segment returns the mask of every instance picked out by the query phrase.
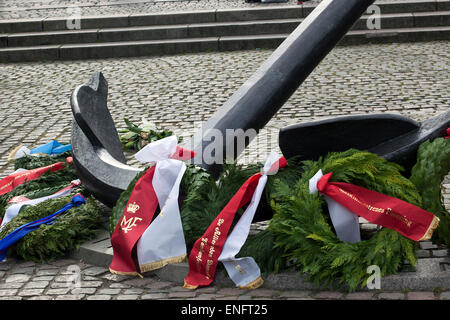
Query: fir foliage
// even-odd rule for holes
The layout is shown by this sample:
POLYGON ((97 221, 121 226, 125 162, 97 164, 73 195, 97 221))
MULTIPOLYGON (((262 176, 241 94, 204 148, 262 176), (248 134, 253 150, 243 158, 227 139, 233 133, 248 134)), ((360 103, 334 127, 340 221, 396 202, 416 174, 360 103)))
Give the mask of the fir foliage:
POLYGON ((14 160, 14 170, 21 168, 28 170, 34 169, 36 168, 43 167, 59 162, 66 162, 66 158, 72 156, 71 151, 67 151, 56 156, 44 155, 34 156, 30 155, 26 155, 23 157, 14 160))
POLYGON ((348 284, 350 292, 365 285, 368 277, 367 267, 371 265, 379 265, 382 275, 396 273, 405 258, 415 265, 414 242, 404 237, 395 231, 385 228, 368 240, 353 244, 340 241, 335 234, 329 221, 326 203, 321 195, 309 193, 309 179, 320 169, 325 173, 333 172, 332 181, 353 183, 420 206, 420 195, 413 184, 400 173, 400 167, 396 164, 390 163, 378 156, 365 152, 349 150, 342 153, 331 153, 323 160, 302 162, 303 175, 294 183, 278 178, 274 183, 275 190, 271 194, 271 203, 275 214, 268 229, 274 236, 275 248, 282 249, 284 256, 289 260, 316 285, 348 284))
MULTIPOLYGON (((9 249, 8 253, 17 255, 25 260, 29 260, 37 262, 51 261, 75 249, 83 242, 91 239, 95 234, 96 229, 100 228, 101 220, 101 211, 94 199, 89 197, 86 203, 78 207, 74 207, 57 217, 52 225, 43 225, 28 234, 9 249)), ((4 227, 0 233, 0 238, 2 238, 22 225, 47 216, 54 213, 70 202, 75 190, 72 195, 56 199, 48 200, 34 206, 24 206, 20 213, 7 224, 4 227)))
POLYGON ((5 194, 0 196, 0 217, 3 217, 9 200, 15 196, 24 196, 30 199, 33 199, 53 194, 55 192, 69 185, 74 180, 78 178, 75 170, 73 164, 67 164, 63 169, 53 172, 47 172, 38 178, 26 182, 18 186, 11 191, 5 194))
MULTIPOLYGON (((235 164, 227 164, 223 166, 223 170, 217 182, 210 178, 204 178, 197 188, 189 190, 181 208, 181 216, 186 244, 189 250, 200 236, 201 237, 213 221, 237 191, 248 178, 260 170, 261 165, 251 165, 245 168, 243 166, 235 164)), ((236 215, 237 220, 243 212, 243 208, 236 215)), ((186 179, 191 179, 188 174, 186 179)))
POLYGON ((441 189, 441 183, 443 179, 450 171, 450 139, 438 138, 431 141, 426 141, 418 149, 417 161, 416 165, 412 168, 410 180, 415 184, 420 193, 423 200, 423 208, 428 211, 436 215, 440 220, 438 227, 433 234, 432 240, 436 243, 445 244, 450 248, 450 214, 443 205, 443 199, 441 189))

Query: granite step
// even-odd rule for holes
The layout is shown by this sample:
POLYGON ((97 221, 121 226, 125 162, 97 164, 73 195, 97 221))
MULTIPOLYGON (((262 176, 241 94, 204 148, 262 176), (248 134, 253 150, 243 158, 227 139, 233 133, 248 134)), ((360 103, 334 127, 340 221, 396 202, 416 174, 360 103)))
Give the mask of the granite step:
MULTIPOLYGON (((139 26, 170 25, 215 22, 230 22, 264 20, 281 19, 299 19, 304 18, 313 11, 316 5, 304 3, 303 5, 289 6, 277 6, 233 9, 221 9, 175 12, 148 13, 136 14, 126 14, 106 16, 82 16, 80 20, 82 29, 89 29, 112 28, 139 26)), ((67 30, 72 18, 66 17, 53 17, 49 18, 36 18, 12 20, 0 20, 0 33, 40 32, 45 31, 67 30)), ((380 9, 381 14, 412 13, 438 11, 446 11, 450 10, 450 0, 391 0, 393 1, 379 3, 375 2, 380 9)))
MULTIPOLYGON (((8 48, 0 48, 0 63, 5 62, 56 60, 97 59, 102 58, 147 56, 216 51, 246 50, 259 48, 266 49, 278 47, 289 34, 266 34, 262 35, 234 36, 154 40, 117 42, 91 43, 82 43, 8 48)), ((342 39, 339 45, 350 45, 376 43, 427 41, 446 40, 450 39, 450 26, 442 27, 408 28, 371 30, 352 30, 342 39)))
MULTIPOLYGON (((204 23, 190 24, 131 27, 73 30, 54 31, 4 34, 0 36, 0 47, 23 47, 49 45, 58 45, 74 43, 91 43, 110 42, 156 40, 232 36, 240 36, 270 34, 290 34, 304 19, 279 19, 277 20, 260 20, 252 21, 204 23)), ((422 27, 450 26, 450 11, 389 14, 381 16, 380 25, 381 29, 413 28, 422 27)), ((353 26, 352 30, 368 30, 370 16, 365 15, 353 26)))

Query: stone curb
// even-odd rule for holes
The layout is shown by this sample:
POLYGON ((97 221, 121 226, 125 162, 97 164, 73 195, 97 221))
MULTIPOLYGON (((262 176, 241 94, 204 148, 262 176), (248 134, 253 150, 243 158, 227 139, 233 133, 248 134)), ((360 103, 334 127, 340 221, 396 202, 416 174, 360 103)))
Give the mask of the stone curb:
MULTIPOLYGON (((397 291, 408 290, 412 291, 443 290, 450 290, 450 257, 447 250, 446 255, 433 253, 436 252, 445 251, 446 249, 438 250, 437 246, 428 241, 421 243, 421 248, 418 252, 418 257, 415 271, 402 271, 395 275, 386 276, 381 278, 381 289, 388 291, 397 291), (420 258, 424 255, 424 251, 430 251, 428 257, 435 256, 431 258, 420 258)), ((98 232, 97 236, 95 239, 85 243, 76 251, 72 253, 71 257, 75 259, 79 259, 88 264, 100 267, 108 268, 112 260, 112 249, 108 232, 104 230, 98 232)), ((305 276, 299 276, 299 273, 294 271, 288 271, 277 274, 272 274, 263 276, 264 282, 263 288, 278 290, 313 290, 317 289, 313 284, 307 280, 305 276)), ((166 281, 174 282, 182 284, 189 270, 187 261, 182 263, 170 264, 160 269, 144 274, 145 277, 151 276, 155 276, 161 280, 166 281)), ((223 269, 218 269, 213 285, 223 287, 233 287, 234 285, 223 269)), ((336 286, 331 289, 336 290, 346 290, 346 286, 336 286)), ((366 291, 369 289, 364 288, 357 291, 366 291)), ((326 287, 321 287, 321 289, 330 289, 326 287)))

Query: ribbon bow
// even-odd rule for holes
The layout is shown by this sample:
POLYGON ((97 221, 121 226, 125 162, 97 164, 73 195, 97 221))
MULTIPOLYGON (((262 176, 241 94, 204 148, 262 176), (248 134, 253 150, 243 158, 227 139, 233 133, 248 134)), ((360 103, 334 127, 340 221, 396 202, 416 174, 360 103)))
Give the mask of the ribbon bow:
POLYGON ((230 277, 236 285, 242 288, 253 289, 259 287, 263 282, 260 276, 260 270, 256 263, 252 257, 248 257, 236 259, 234 255, 237 255, 247 238, 251 224, 267 180, 267 175, 276 173, 278 169, 287 165, 286 158, 280 157, 275 153, 271 153, 269 156, 262 173, 258 173, 250 177, 241 187, 218 215, 203 235, 195 243, 189 257, 189 272, 184 282, 184 287, 190 289, 194 289, 200 286, 207 286, 213 281, 218 261, 223 263, 230 277), (228 238, 227 237, 230 227, 237 211, 249 202, 250 203, 228 238))
POLYGON ((178 200, 180 182, 187 167, 181 160, 186 160, 195 156, 195 152, 178 146, 176 136, 170 136, 147 145, 134 156, 139 162, 155 163, 137 182, 126 205, 124 212, 115 229, 111 238, 113 249, 113 260, 110 266, 111 273, 138 275, 138 269, 131 254, 135 244, 137 247, 137 263, 141 272, 147 272, 164 266, 169 263, 182 262, 186 257, 186 248, 179 209, 178 200), (160 208, 160 214, 153 220, 158 203, 160 208))
MULTIPOLYGON (((373 223, 396 231, 413 241, 417 241, 430 239, 439 222, 439 218, 428 212, 416 206, 396 198, 392 197, 348 183, 332 182, 329 181, 332 176, 331 172, 322 176, 318 179, 313 177, 310 181, 310 185, 316 183, 317 190, 331 199, 338 206, 342 206, 352 214, 360 216, 373 223)), ((345 225, 339 225, 339 222, 335 227, 338 237, 344 241, 350 241, 342 239, 342 234, 352 236, 353 230, 351 224, 345 225)), ((342 217, 339 212, 329 202, 329 209, 333 224, 342 217)), ((359 235, 359 225, 358 227, 358 237, 359 235)))

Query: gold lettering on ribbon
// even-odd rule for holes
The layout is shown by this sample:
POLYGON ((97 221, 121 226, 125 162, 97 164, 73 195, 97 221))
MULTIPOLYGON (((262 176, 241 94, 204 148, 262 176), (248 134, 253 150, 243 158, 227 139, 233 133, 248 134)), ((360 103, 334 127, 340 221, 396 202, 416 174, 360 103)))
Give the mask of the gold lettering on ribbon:
POLYGON ((120 226, 122 230, 126 233, 133 230, 131 229, 136 226, 137 226, 137 222, 142 220, 141 218, 137 217, 131 217, 131 218, 127 220, 126 216, 124 215, 121 222, 120 226))
POLYGON ((215 251, 214 247, 216 242, 217 242, 221 234, 219 227, 216 227, 214 232, 212 242, 211 240, 211 245, 209 251, 209 257, 212 258, 213 254, 215 251))
POLYGON ((210 271, 209 273, 211 265, 213 264, 213 260, 207 260, 206 271, 206 276, 209 280, 211 278, 210 271))
POLYGON ((395 212, 390 208, 384 209, 375 207, 363 202, 360 200, 354 195, 338 187, 338 190, 353 200, 366 208, 370 211, 378 213, 382 213, 391 216, 400 221, 406 224, 406 226, 410 228, 413 222, 409 220, 405 217, 395 212))
POLYGON ((196 261, 197 271, 200 272, 200 268, 201 268, 200 264, 202 261, 202 257, 204 249, 205 246, 208 240, 208 238, 202 238, 201 241, 200 245, 200 249, 196 257, 196 261))

